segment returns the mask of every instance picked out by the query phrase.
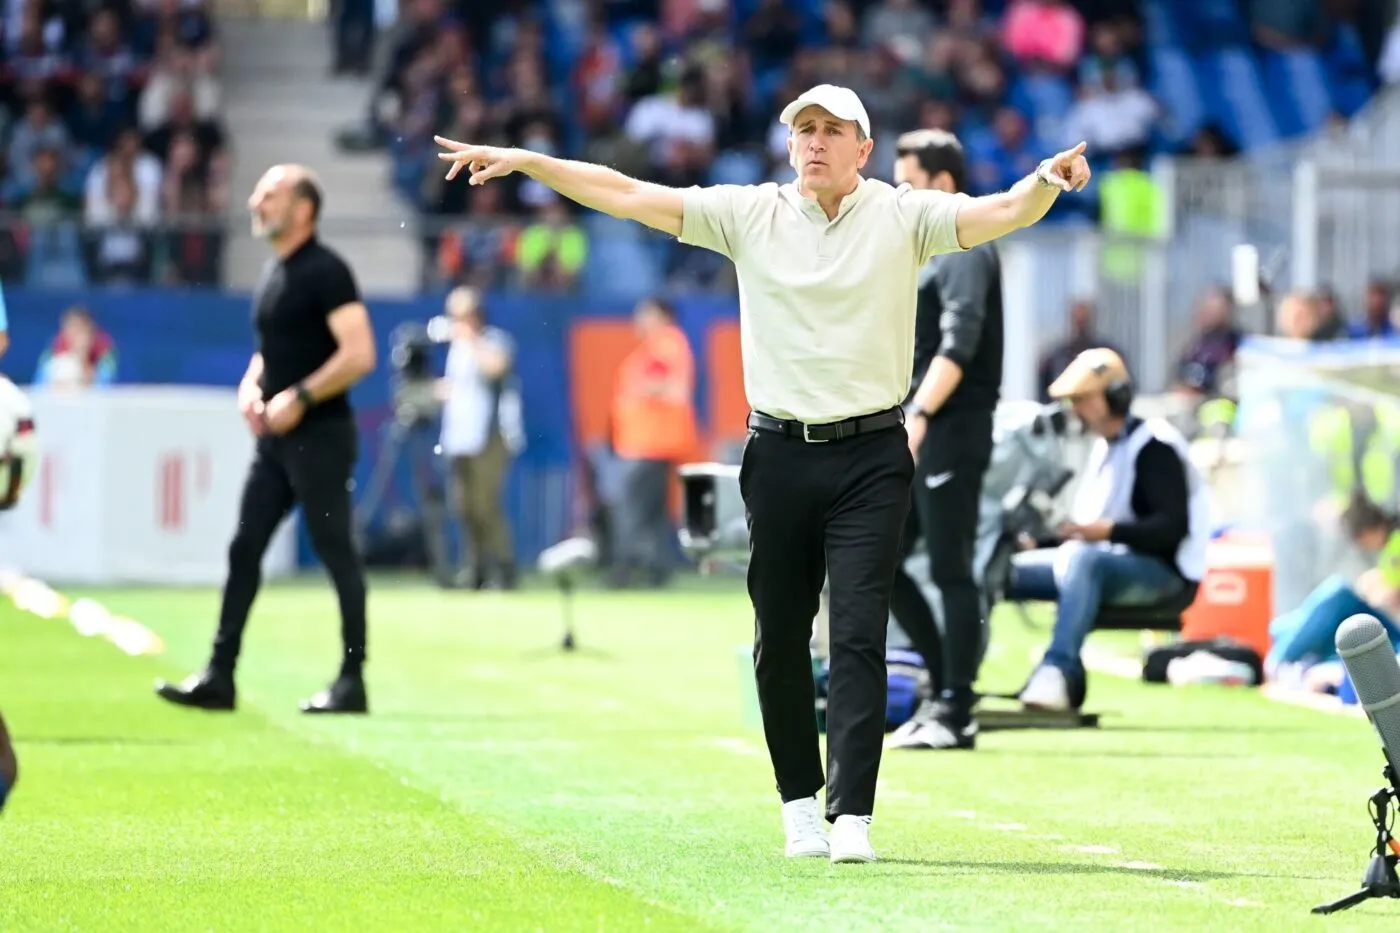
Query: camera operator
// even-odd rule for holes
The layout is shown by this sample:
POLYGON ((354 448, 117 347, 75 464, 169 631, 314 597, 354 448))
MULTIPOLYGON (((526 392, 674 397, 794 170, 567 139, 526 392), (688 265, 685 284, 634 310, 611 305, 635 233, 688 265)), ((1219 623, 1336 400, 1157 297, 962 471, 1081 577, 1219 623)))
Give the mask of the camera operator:
POLYGON ((513 341, 503 330, 486 324, 479 293, 468 287, 458 287, 447 296, 445 310, 453 328, 444 377, 438 384, 439 397, 444 401, 440 444, 444 455, 449 459, 455 500, 470 538, 473 561, 470 585, 477 590, 493 585, 512 590, 517 584, 512 532, 504 507, 503 493, 510 460, 522 449, 524 440, 519 393, 511 378, 514 353, 513 341))
POLYGON ((1110 349, 1100 348, 1083 351, 1049 388, 1052 398, 1068 400, 1089 433, 1096 435, 1067 521, 1038 541, 1025 534, 1020 544, 1025 552, 1014 557, 1009 599, 1051 599, 1058 605, 1051 645, 1019 697, 1026 707, 1063 711, 1080 705, 1085 677, 1080 654, 1101 606, 1149 606, 1183 595, 1204 576, 1206 545, 1210 534, 1208 492, 1180 432, 1163 419, 1146 421, 1129 413, 1134 390, 1123 360, 1110 349))

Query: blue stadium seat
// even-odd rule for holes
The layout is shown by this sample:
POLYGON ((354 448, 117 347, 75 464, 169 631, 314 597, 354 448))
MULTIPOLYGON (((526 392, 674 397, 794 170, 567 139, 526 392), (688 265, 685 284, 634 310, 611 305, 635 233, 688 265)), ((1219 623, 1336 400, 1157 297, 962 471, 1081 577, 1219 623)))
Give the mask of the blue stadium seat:
POLYGON ((1329 93, 1334 109, 1346 117, 1351 117, 1365 105, 1376 89, 1377 80, 1355 27, 1350 24, 1341 24, 1335 29, 1332 41, 1324 53, 1329 93))
POLYGON ((662 283, 653 252, 643 240, 643 235, 634 224, 601 214, 592 214, 585 219, 584 225, 589 237, 589 257, 581 277, 581 285, 589 294, 602 295, 631 300, 659 290, 662 283))
POLYGON ((1181 145, 1193 135, 1206 120, 1207 109, 1197 78, 1195 67, 1187 54, 1177 48, 1155 48, 1150 53, 1149 89, 1165 110, 1167 118, 1160 127, 1163 139, 1173 146, 1181 145))
POLYGON ((1013 85, 1012 98, 1033 121, 1043 118, 1062 120, 1074 102, 1074 92, 1068 81, 1059 76, 1051 74, 1032 74, 1018 77, 1013 85))
POLYGON ((1168 6, 1175 18, 1175 24, 1181 44, 1192 50, 1199 51, 1249 43, 1250 31, 1235 0, 1177 0, 1168 6))
POLYGON ((1146 0, 1142 8, 1145 30, 1145 41, 1150 50, 1179 47, 1182 43, 1178 20, 1169 4, 1164 0, 1146 0))
POLYGON ((1332 108, 1326 73, 1319 55, 1310 49, 1296 49, 1282 52, 1267 50, 1262 53, 1263 75, 1268 97, 1282 133, 1290 137, 1312 132, 1324 123, 1332 108))
POLYGON ((763 161, 757 154, 735 150, 730 150, 719 153, 710 167, 708 184, 723 184, 744 185, 759 184, 763 182, 764 166, 763 161))
POLYGON ((79 288, 88 284, 82 256, 81 240, 76 223, 62 223, 50 229, 31 231, 29 250, 26 260, 25 285, 48 288, 79 288))
POLYGON ((1270 109, 1261 83, 1255 58, 1246 47, 1233 46, 1201 54, 1197 59, 1202 90, 1209 114, 1241 148, 1254 148, 1272 143, 1280 138, 1278 126, 1270 109))

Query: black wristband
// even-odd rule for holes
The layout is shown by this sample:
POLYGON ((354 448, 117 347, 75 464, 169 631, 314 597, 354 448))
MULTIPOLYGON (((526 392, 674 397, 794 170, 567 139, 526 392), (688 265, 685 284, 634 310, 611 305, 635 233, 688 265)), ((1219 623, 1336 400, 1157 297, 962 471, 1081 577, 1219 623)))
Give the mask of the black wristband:
POLYGON ((295 387, 297 398, 307 408, 313 407, 315 403, 314 397, 304 383, 298 383, 295 387))

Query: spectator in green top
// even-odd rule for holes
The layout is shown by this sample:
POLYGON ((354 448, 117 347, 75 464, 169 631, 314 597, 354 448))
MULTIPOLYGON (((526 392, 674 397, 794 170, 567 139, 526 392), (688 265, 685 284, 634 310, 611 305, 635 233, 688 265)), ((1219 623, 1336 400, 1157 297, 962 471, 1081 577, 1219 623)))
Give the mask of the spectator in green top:
POLYGON ((564 202, 555 196, 543 203, 538 210, 537 219, 522 231, 517 242, 515 262, 522 286, 528 289, 556 292, 572 292, 587 259, 588 239, 582 228, 573 221, 564 202))

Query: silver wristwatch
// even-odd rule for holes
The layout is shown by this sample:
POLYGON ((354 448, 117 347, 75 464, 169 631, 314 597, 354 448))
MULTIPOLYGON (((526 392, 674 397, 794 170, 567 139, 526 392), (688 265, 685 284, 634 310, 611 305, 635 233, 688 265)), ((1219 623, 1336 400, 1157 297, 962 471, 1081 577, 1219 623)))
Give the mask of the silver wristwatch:
POLYGON ((1049 188, 1060 188, 1049 177, 1049 168, 1053 161, 1047 158, 1039 164, 1033 174, 1036 179, 1042 187, 1049 188))

